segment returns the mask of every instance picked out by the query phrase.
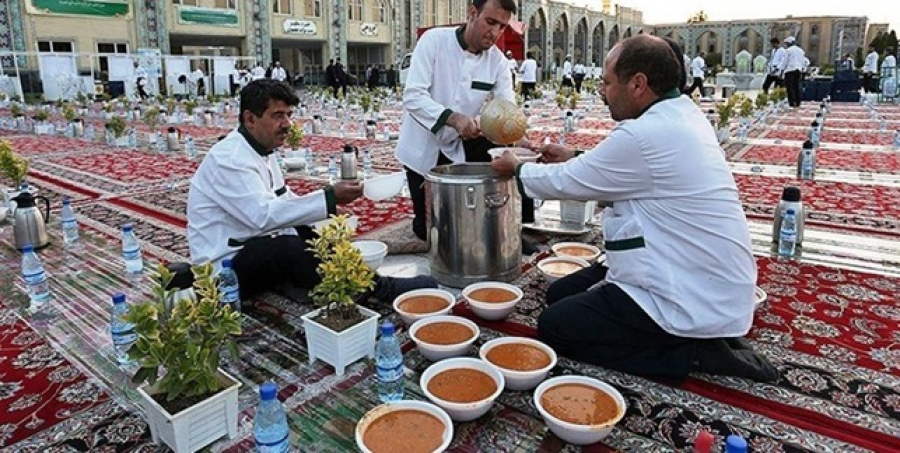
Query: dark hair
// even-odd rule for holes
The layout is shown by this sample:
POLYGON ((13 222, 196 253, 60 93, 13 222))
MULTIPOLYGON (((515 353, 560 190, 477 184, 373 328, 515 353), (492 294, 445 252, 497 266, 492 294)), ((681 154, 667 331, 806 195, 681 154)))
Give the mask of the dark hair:
POLYGON ((271 100, 273 99, 282 101, 291 106, 295 106, 299 104, 299 98, 287 84, 273 79, 259 79, 251 82, 244 87, 240 93, 240 105, 239 122, 243 125, 243 112, 248 110, 257 117, 261 116, 269 106, 271 100))
MULTIPOLYGON (((517 13, 517 5, 515 0, 495 0, 502 9, 511 13, 514 15, 517 13)), ((480 12, 483 8, 486 3, 492 0, 473 0, 472 5, 480 12)))
POLYGON ((684 70, 682 60, 677 60, 675 53, 665 41, 657 37, 646 35, 637 35, 623 40, 616 45, 621 47, 616 61, 614 71, 620 83, 631 79, 636 73, 642 73, 647 77, 648 85, 655 94, 661 95, 678 87, 679 80, 684 70))
POLYGON ((526 56, 527 60, 528 59, 532 58, 532 52, 526 52, 525 56, 526 56))
POLYGON ((774 37, 770 39, 770 43, 772 44, 776 44, 780 43, 780 40, 776 37, 774 37))
POLYGON ((661 37, 669 46, 675 54, 676 60, 683 62, 680 66, 680 72, 679 87, 685 87, 687 84, 687 74, 683 64, 684 56, 682 50, 678 44, 674 39, 667 37, 661 37))
POLYGON ((893 47, 887 47, 886 49, 886 53, 891 54, 893 54, 894 50, 893 47))

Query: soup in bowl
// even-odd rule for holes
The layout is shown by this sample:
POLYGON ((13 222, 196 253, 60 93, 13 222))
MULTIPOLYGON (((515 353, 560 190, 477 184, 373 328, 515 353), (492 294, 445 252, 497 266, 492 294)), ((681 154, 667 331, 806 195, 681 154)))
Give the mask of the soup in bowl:
POLYGON ((514 285, 500 282, 482 282, 469 285, 461 292, 474 313, 481 318, 487 320, 500 320, 506 318, 513 310, 515 306, 522 298, 524 294, 522 290, 514 285))
POLYGON ((565 256, 556 256, 547 258, 539 262, 537 266, 544 276, 548 283, 552 283, 561 278, 590 266, 588 262, 580 258, 565 256))
POLYGON ((597 247, 589 244, 574 242, 560 242, 551 246, 552 251, 558 256, 568 256, 582 259, 590 263, 594 262, 601 256, 601 250, 597 247))
POLYGON ((442 452, 448 448, 453 438, 453 428, 452 421, 446 412, 433 404, 421 401, 399 401, 391 403, 379 405, 364 415, 357 424, 355 433, 357 446, 363 453, 391 453, 399 451, 406 453, 425 453, 442 452))
POLYGON ((420 379, 420 386, 425 396, 435 404, 446 411, 452 420, 461 422, 474 420, 488 412, 506 384, 502 373, 494 367, 484 361, 474 358, 450 358, 433 364, 425 370, 420 379))
POLYGON ((480 330, 475 323, 467 319, 456 316, 441 315, 428 317, 417 322, 411 327, 409 333, 411 338, 415 342, 420 353, 429 360, 437 361, 466 354, 480 334, 480 330))
POLYGON ((486 342, 480 349, 479 354, 481 359, 498 368, 505 378, 505 388, 509 390, 520 391, 533 389, 545 379, 550 371, 557 364, 557 355, 549 346, 537 340, 523 337, 501 337, 486 342))
POLYGON ((399 296, 394 300, 393 307, 407 325, 411 325, 418 320, 431 316, 444 315, 448 314, 456 300, 455 296, 447 291, 436 289, 422 289, 407 292, 399 296))
POLYGON ((608 435, 625 414, 626 404, 622 395, 613 387, 599 380, 583 376, 561 376, 546 380, 537 387, 534 394, 534 404, 552 432, 565 441, 577 445, 586 445, 598 442, 608 435))

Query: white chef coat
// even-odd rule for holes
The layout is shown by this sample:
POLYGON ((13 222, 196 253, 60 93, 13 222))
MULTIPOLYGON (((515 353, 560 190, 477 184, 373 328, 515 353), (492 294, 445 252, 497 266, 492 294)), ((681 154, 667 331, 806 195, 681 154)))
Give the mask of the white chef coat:
POLYGON ((139 66, 138 66, 134 68, 134 75, 135 79, 138 79, 142 78, 147 79, 148 75, 146 71, 143 67, 139 66))
POLYGON ((692 60, 691 65, 691 72, 693 78, 705 78, 705 70, 706 66, 705 59, 698 55, 692 60))
POLYGON ((894 68, 897 66, 896 61, 896 57, 893 55, 889 55, 887 56, 886 56, 882 63, 882 70, 886 69, 887 68, 894 68))
POLYGON ((879 56, 876 51, 871 51, 866 57, 864 65, 862 69, 863 73, 871 73, 873 74, 878 72, 878 64, 879 56))
POLYGON ((537 83, 537 62, 533 59, 525 59, 522 63, 519 69, 521 76, 521 82, 526 83, 537 83))
POLYGON ((563 64, 562 75, 563 78, 571 78, 572 72, 573 67, 571 62, 569 60, 565 60, 563 64))
POLYGON ((258 66, 254 67, 251 71, 252 79, 255 80, 261 79, 265 77, 265 69, 261 66, 256 65, 258 66))
POLYGON ((233 257, 241 246, 229 246, 229 238, 241 241, 271 233, 286 235, 296 235, 293 226, 308 224, 327 218, 329 212, 335 212, 335 203, 332 189, 318 190, 303 196, 296 195, 286 185, 274 154, 263 157, 256 151, 240 131, 235 130, 213 146, 191 179, 187 205, 188 238, 192 263, 214 262, 217 269, 222 259, 233 257))
POLYGON ((464 51, 461 37, 464 27, 454 28, 436 28, 426 31, 418 41, 413 52, 403 96, 404 111, 395 155, 399 162, 422 175, 426 174, 436 165, 440 151, 453 162, 465 162, 465 157, 462 142, 457 131, 444 123, 453 111, 472 117, 476 117, 489 95, 515 103, 515 94, 506 57, 496 46, 477 54, 464 51))
POLYGON ((804 50, 797 45, 792 45, 786 49, 786 53, 784 71, 785 73, 802 70, 805 66, 806 59, 804 50))
POLYGON ((752 252, 749 230, 736 185, 712 127, 698 107, 686 95, 656 103, 638 119, 621 121, 607 138, 592 150, 563 164, 524 163, 518 168, 518 179, 526 195, 538 199, 599 200, 614 203, 604 212, 603 227, 609 269, 606 280, 619 286, 666 332, 678 336, 696 338, 737 337, 747 333, 753 320, 756 265, 752 252))
POLYGON ((780 46, 772 50, 771 57, 769 63, 769 74, 775 75, 780 77, 783 72, 786 54, 786 50, 780 46))
POLYGON ((584 75, 586 74, 586 69, 584 65, 580 63, 575 65, 573 70, 573 74, 577 74, 584 75))
POLYGON ((509 58, 511 59, 508 59, 508 66, 512 76, 513 75, 518 71, 518 65, 517 61, 513 58, 509 58))
POLYGON ((272 73, 272 79, 280 81, 284 81, 287 77, 286 72, 284 68, 280 66, 277 66, 273 68, 272 73))

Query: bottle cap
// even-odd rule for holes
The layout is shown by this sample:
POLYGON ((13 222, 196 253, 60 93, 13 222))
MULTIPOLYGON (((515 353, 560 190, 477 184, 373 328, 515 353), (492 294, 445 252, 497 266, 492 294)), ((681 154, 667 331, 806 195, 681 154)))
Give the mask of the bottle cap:
POLYGON ((122 226, 122 231, 127 233, 133 231, 133 226, 131 223, 127 223, 122 226))
POLYGON ((383 335, 394 335, 395 331, 395 327, 393 323, 389 321, 385 321, 380 327, 381 333, 383 335))
POLYGON ((811 124, 812 127, 817 127, 819 126, 819 122, 817 121, 813 121, 811 124))
POLYGON ((232 260, 230 259, 225 259, 221 262, 223 268, 232 268, 232 260))
POLYGON ((113 304, 120 304, 125 302, 126 298, 125 294, 120 292, 118 293, 113 294, 112 298, 113 304))
POLYGON ((786 214, 794 215, 796 214, 794 209, 792 208, 786 210, 786 214))
POLYGON ((795 186, 787 186, 783 188, 782 201, 793 202, 801 202, 801 195, 800 188, 795 186))
POLYGON ((814 145, 812 141, 810 140, 805 140, 803 144, 803 149, 813 149, 814 147, 814 145))
POLYGON ((269 401, 275 399, 277 395, 277 386, 274 382, 268 381, 261 385, 259 389, 260 399, 263 401, 269 401))
POLYGON ((748 445, 745 439, 738 435, 729 435, 726 440, 726 451, 736 453, 747 452, 748 448, 748 445))
POLYGON ((69 205, 71 202, 71 200, 69 196, 64 196, 63 199, 63 205, 69 205))
POLYGON ((697 453, 709 453, 713 450, 713 446, 715 442, 715 437, 709 432, 704 430, 699 432, 694 442, 693 451, 697 453))
POLYGON ((25 244, 22 249, 23 253, 29 253, 34 252, 34 247, 30 244, 25 244))

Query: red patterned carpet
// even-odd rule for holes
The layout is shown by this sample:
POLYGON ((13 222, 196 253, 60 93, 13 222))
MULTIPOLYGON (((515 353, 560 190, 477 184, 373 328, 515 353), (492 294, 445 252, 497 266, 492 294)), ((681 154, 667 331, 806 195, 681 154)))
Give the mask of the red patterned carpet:
MULTIPOLYGON (((900 173, 900 155, 891 152, 851 151, 828 149, 818 149, 816 155, 817 167, 848 171, 857 171, 893 174, 900 173)), ((799 151, 798 147, 780 146, 754 145, 749 147, 734 160, 754 163, 796 166, 799 151)))
MULTIPOLYGON (((829 130, 829 123, 823 131, 821 138, 821 142, 846 144, 867 145, 890 145, 892 142, 893 132, 889 131, 843 131, 829 130)), ((761 136, 769 139, 774 139, 798 141, 806 141, 809 128, 792 128, 783 130, 775 129, 769 129, 761 136)))

